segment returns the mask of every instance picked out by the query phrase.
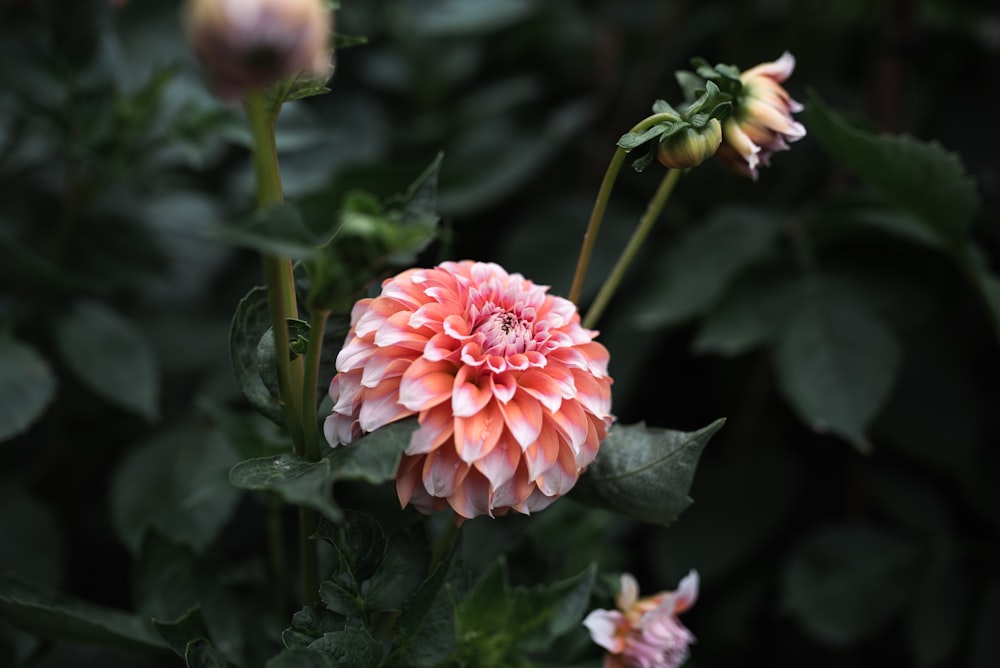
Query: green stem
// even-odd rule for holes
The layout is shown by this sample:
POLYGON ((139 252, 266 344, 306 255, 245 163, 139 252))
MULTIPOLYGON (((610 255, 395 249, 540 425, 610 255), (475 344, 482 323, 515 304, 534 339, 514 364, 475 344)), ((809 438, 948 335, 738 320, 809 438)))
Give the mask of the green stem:
POLYGON ((305 360, 302 409, 302 422, 304 430, 306 457, 313 461, 318 461, 320 457, 320 439, 317 410, 318 405, 317 394, 319 368, 323 343, 323 336, 330 311, 322 309, 314 309, 310 322, 310 339, 305 360))
MULTIPOLYGON (((287 320, 298 317, 298 308, 291 260, 287 257, 276 256, 264 253, 262 257, 268 292, 269 307, 274 337, 279 389, 287 426, 292 439, 294 452, 300 456, 309 454, 318 460, 318 452, 315 399, 307 406, 304 395, 307 391, 305 380, 306 376, 302 356, 291 360, 287 320)), ((274 129, 274 125, 280 105, 269 106, 265 91, 256 91, 247 95, 245 107, 250 121, 253 140, 258 209, 262 210, 283 201, 283 196, 274 129)), ((317 544, 313 537, 318 518, 314 511, 300 506, 299 511, 299 542, 300 548, 302 600, 304 605, 317 602, 319 585, 317 544)), ((317 361, 322 339, 320 335, 320 344, 309 347, 317 361)), ((309 381, 315 398, 315 376, 309 381)))
MULTIPOLYGON (((629 150, 617 147, 606 171, 599 189, 584 238, 568 299, 576 304, 579 300, 595 243, 606 209, 615 182, 629 150)), ((634 126, 629 132, 634 133, 642 132, 661 122, 678 119, 675 115, 668 113, 652 114, 634 126)))
MULTIPOLYGON (((264 253, 262 258, 275 346, 279 392, 295 453, 301 455, 305 454, 305 438, 301 416, 303 377, 303 364, 301 358, 290 360, 287 319, 298 318, 298 311, 291 259, 264 253)), ((274 131, 276 112, 268 106, 265 92, 254 92, 247 95, 245 107, 250 121, 253 140, 253 151, 257 188, 257 208, 261 210, 284 201, 274 131)))
POLYGON ((582 325, 586 328, 592 328, 600 318, 622 280, 627 269, 643 244, 661 212, 683 171, 669 170, 657 189, 633 234, 601 288, 583 320, 582 325))

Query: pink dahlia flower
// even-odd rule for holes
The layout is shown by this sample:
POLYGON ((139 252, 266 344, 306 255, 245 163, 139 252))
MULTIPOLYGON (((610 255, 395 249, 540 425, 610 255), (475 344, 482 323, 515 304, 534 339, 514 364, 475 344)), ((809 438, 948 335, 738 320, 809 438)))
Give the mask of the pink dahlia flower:
POLYGON ((677 619, 677 615, 692 607, 697 597, 699 580, 697 572, 692 570, 680 583, 677 590, 639 599, 638 585, 634 577, 626 573, 621 576, 621 588, 616 600, 617 610, 594 610, 583 621, 594 642, 608 651, 603 664, 604 668, 677 668, 688 658, 688 646, 695 641, 692 633, 677 619))
POLYGON ((593 460, 612 420, 608 353, 594 332, 581 327, 575 305, 516 274, 509 274, 495 263, 446 262, 432 269, 410 269, 384 282, 380 296, 358 301, 352 312, 352 327, 336 362, 338 372, 329 385, 335 405, 323 428, 328 441, 335 447, 401 418, 417 414, 420 424, 402 458, 396 484, 401 505, 411 504, 426 514, 450 506, 460 518, 502 514, 510 509, 526 514, 544 508, 574 485, 583 469, 593 460))
POLYGON ((804 125, 793 120, 792 113, 801 111, 803 106, 791 98, 781 84, 791 76, 795 66, 794 56, 786 51, 778 60, 758 65, 739 74, 742 86, 739 96, 733 103, 732 113, 723 121, 723 143, 716 155, 726 166, 756 180, 758 165, 769 165, 770 156, 775 152, 789 149, 788 142, 794 142, 806 135, 804 125))

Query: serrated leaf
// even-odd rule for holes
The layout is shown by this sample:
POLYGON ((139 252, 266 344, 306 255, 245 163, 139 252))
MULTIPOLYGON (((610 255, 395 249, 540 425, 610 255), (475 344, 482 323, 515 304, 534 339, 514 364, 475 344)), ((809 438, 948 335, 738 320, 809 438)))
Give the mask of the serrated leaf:
POLYGON ((19 342, 8 336, 0 336, 0 441, 7 440, 25 431, 42 416, 54 397, 57 383, 49 365, 31 346, 19 342))
POLYGON ((345 620, 343 616, 333 613, 322 605, 306 606, 293 615, 291 625, 283 632, 282 639, 287 649, 294 649, 298 647, 306 647, 314 641, 327 633, 342 627, 345 620))
POLYGON ((924 142, 906 135, 875 135, 851 126, 840 116, 828 108, 813 91, 805 112, 810 135, 816 138, 831 155, 891 203, 914 216, 913 221, 927 227, 942 248, 959 254, 963 254, 970 226, 979 204, 975 183, 968 175, 957 155, 949 152, 935 142, 924 142))
POLYGON ((668 326, 678 323, 702 313, 716 302, 734 279, 749 266, 765 257, 773 247, 779 231, 779 219, 775 214, 760 210, 740 207, 727 207, 715 211, 708 220, 696 227, 653 265, 659 269, 647 283, 656 289, 642 295, 634 307, 638 325, 649 328, 668 326))
POLYGON ((353 575, 358 583, 369 579, 381 564, 386 554, 388 541, 381 527, 373 517, 360 511, 348 510, 345 514, 345 521, 335 525, 325 520, 321 520, 316 532, 318 537, 327 541, 336 549, 342 567, 353 575))
POLYGON ((337 668, 374 668, 379 665, 383 654, 381 644, 375 639, 367 628, 346 625, 343 629, 326 634, 312 643, 308 648, 321 651, 329 657, 337 668))
POLYGON ((886 399, 892 386, 902 353, 899 344, 891 331, 880 318, 856 301, 839 292, 823 290, 819 278, 797 310, 786 315, 785 327, 774 353, 779 388, 803 420, 819 433, 830 431, 847 440, 862 452, 870 450, 865 430, 886 399))
POLYGON ((151 420, 157 419, 159 411, 160 372, 154 351, 146 337, 129 321, 102 303, 92 301, 79 303, 52 323, 56 345, 67 364, 83 384, 103 398, 117 406, 151 420))
POLYGON ((864 525, 839 525, 821 529, 812 533, 792 554, 782 585, 782 607, 794 616, 805 632, 827 646, 837 648, 847 647, 878 631, 899 614, 907 600, 914 593, 912 580, 919 552, 912 545, 875 527, 864 525))
POLYGON ((367 583, 366 604, 369 612, 399 612, 409 597, 419 586, 425 577, 428 569, 429 551, 424 533, 411 528, 397 531, 390 535, 386 554, 379 567, 367 583))
POLYGON ((284 413, 277 397, 270 392, 261 377, 257 358, 259 342, 271 326, 267 289, 263 287, 253 287, 239 303, 231 323, 229 340, 231 361, 238 386, 252 406, 279 426, 285 425, 284 413))
POLYGON ((289 503, 313 508, 333 523, 340 522, 344 516, 332 498, 333 484, 339 480, 353 480, 378 484, 394 478, 401 456, 418 424, 414 417, 385 426, 348 445, 329 450, 319 461, 314 462, 290 453, 242 461, 233 467, 229 475, 230 483, 241 489, 274 492, 289 503))
POLYGON ((699 430, 689 432, 647 427, 643 424, 613 426, 593 462, 572 491, 573 496, 585 503, 611 510, 641 521, 665 525, 670 524, 692 501, 688 495, 701 452, 710 439, 726 422, 720 419, 699 430))
POLYGON ((234 510, 241 495, 227 483, 227 473, 238 457, 220 433, 200 426, 181 426, 172 430, 160 433, 134 449, 122 463, 113 480, 111 489, 112 519, 119 537, 133 552, 137 552, 146 529, 153 528, 164 536, 200 552, 204 550, 226 523, 234 510))
POLYGON ((148 625, 135 616, 121 611, 92 604, 64 594, 59 593, 10 574, 0 575, 0 611, 7 620, 21 628, 42 637, 71 642, 105 644, 131 649, 164 650, 167 646, 148 625))

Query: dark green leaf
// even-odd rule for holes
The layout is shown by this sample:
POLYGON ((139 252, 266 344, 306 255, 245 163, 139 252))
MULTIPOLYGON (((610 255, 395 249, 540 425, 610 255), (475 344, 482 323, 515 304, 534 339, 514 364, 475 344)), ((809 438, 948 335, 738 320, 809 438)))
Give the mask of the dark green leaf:
POLYGON ((579 574, 548 585, 515 589, 513 593, 513 614, 509 631, 518 647, 527 651, 543 651, 549 648, 556 639, 579 626, 588 607, 597 570, 593 564, 579 574))
POLYGON ((359 511, 349 510, 345 512, 345 522, 334 525, 322 519, 317 530, 317 536, 332 544, 340 557, 341 567, 351 573, 358 583, 369 579, 379 567, 385 557, 387 548, 387 539, 378 522, 368 514, 359 511))
POLYGON ((417 588, 423 580, 427 572, 429 550, 423 532, 412 529, 398 530, 389 536, 388 547, 385 557, 367 584, 366 603, 369 612, 400 611, 409 597, 417 588))
POLYGON ((306 606, 293 615, 291 626, 282 633, 282 639, 286 648, 291 649, 307 647, 315 640, 330 632, 342 627, 345 621, 343 616, 333 613, 322 605, 306 606))
POLYGON ((917 594, 908 608, 904 619, 906 638, 917 668, 925 668, 942 664, 957 653, 967 625, 970 593, 968 573, 950 549, 934 554, 914 584, 917 594))
POLYGON ((653 264, 659 269, 648 283, 657 289, 641 297, 635 307, 637 322, 644 327, 659 327, 673 325, 702 313, 718 300, 729 285, 744 269, 763 258, 773 247, 779 231, 779 220, 776 215, 755 209, 731 207, 716 210, 710 218, 689 233, 659 261, 653 264))
POLYGON ((0 611, 7 620, 24 629, 42 637, 73 642, 106 644, 131 649, 165 649, 166 645, 149 626, 136 617, 119 610, 94 605, 40 586, 10 574, 0 576, 0 611))
POLYGON ((184 653, 187 668, 227 668, 231 665, 213 644, 208 639, 200 638, 189 642, 184 653))
POLYGON ((361 584, 349 571, 343 570, 336 573, 329 579, 320 584, 320 597, 322 602, 330 611, 348 618, 366 618, 365 600, 361 590, 361 584))
POLYGON ((18 483, 0 484, 0 573, 12 572, 31 581, 46 586, 57 587, 62 582, 64 564, 63 546, 57 518, 47 506, 43 504, 18 483))
POLYGON ((160 635, 179 656, 183 657, 191 641, 201 638, 208 638, 210 634, 203 618, 200 606, 195 606, 173 621, 152 620, 152 625, 160 635))
POLYGON ((0 398, 0 441, 11 438, 23 432, 42 416, 55 395, 56 379, 47 362, 31 347, 5 335, 0 337, 0 398))
POLYGON ((324 456, 330 461, 331 469, 339 480, 353 480, 377 484, 394 479, 403 451, 408 447, 412 434, 419 427, 416 418, 408 418, 387 425, 365 435, 360 439, 350 444, 333 449, 324 456))
POLYGON ((297 647, 286 650, 271 659, 266 663, 266 668, 339 668, 328 654, 322 650, 303 647, 297 647))
POLYGON ((381 645, 374 638, 368 629, 354 626, 345 626, 342 630, 334 631, 326 634, 312 643, 310 649, 319 650, 325 653, 338 668, 374 668, 379 665, 383 654, 381 645))
POLYGON ((573 490, 577 499, 589 504, 608 509, 642 521, 666 525, 671 523, 692 501, 688 495, 700 454, 708 441, 726 422, 721 418, 694 433, 647 427, 643 424, 613 426, 601 447, 596 458, 573 490))
POLYGON ((276 257, 289 257, 295 259, 307 258, 315 254, 318 240, 313 237, 294 204, 287 202, 281 202, 251 213, 248 221, 239 224, 227 225, 217 224, 204 227, 209 237, 276 257))
MULTIPOLYGON (((513 630, 509 627, 514 609, 508 582, 508 572, 505 558, 502 555, 496 559, 462 599, 456 603, 455 620, 455 634, 459 645, 467 644, 480 654, 494 655, 500 659, 505 652, 513 630)), ((482 664, 490 666, 491 662, 484 659, 482 664)))
POLYGON ((182 425, 174 429, 160 433, 134 450, 122 463, 115 475, 111 488, 112 518, 119 537, 133 552, 138 550, 146 529, 154 528, 164 536, 199 551, 204 550, 226 523, 234 510, 240 495, 227 481, 227 473, 237 458, 224 437, 217 432, 200 425, 182 425))
POLYGON ((151 420, 156 419, 159 413, 160 372, 154 351, 145 336, 130 322, 100 302, 82 302, 55 320, 53 325, 56 344, 68 365, 84 384, 101 397, 122 408, 151 420))
POLYGON ((901 355, 900 346, 888 327, 858 301, 837 291, 825 291, 818 277, 803 302, 794 312, 786 314, 785 328, 778 343, 775 356, 779 386, 785 397, 808 424, 818 432, 830 431, 844 438, 861 451, 868 451, 870 446, 865 433, 868 425, 886 399, 893 383, 901 355))
POLYGON ((332 501, 332 487, 334 480, 329 458, 323 458, 316 463, 295 455, 287 454, 246 460, 235 465, 230 472, 229 479, 234 486, 241 489, 276 493, 288 503, 313 508, 333 522, 339 522, 342 517, 339 507, 332 501))
POLYGON ((920 595, 913 588, 913 578, 918 552, 912 545, 879 529, 865 525, 841 525, 814 531, 793 553, 784 578, 782 600, 783 608, 793 615, 810 636, 830 647, 846 647, 880 630, 900 612, 910 595, 920 595))
POLYGON ((437 565, 430 577, 424 581, 409 600, 397 619, 398 642, 386 665, 421 668, 439 665, 448 657, 455 647, 455 606, 456 586, 461 590, 464 578, 455 555, 458 540, 451 550, 437 565))
POLYGON ((816 138, 830 154, 891 203, 915 216, 914 221, 928 228, 941 246, 951 252, 963 253, 971 223, 979 204, 974 181, 967 175, 959 158, 934 142, 926 143, 908 136, 875 135, 851 126, 844 119, 824 105, 814 92, 806 106, 806 123, 812 136, 816 138))
POLYGON ((259 342, 271 326, 267 289, 262 287, 255 287, 240 301, 231 323, 229 344, 231 361, 238 385, 250 404, 264 415, 280 426, 285 423, 283 411, 277 397, 270 392, 261 377, 257 358, 259 342))

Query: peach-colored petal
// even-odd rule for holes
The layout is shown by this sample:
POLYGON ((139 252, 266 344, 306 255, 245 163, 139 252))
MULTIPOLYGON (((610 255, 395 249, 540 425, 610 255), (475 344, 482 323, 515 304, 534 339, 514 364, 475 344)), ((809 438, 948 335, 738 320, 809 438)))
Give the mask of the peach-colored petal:
POLYGON ((434 497, 445 498, 451 495, 463 481, 469 472, 469 466, 458 458, 455 452, 446 448, 440 448, 423 456, 422 481, 424 488, 434 497))
POLYGON ((421 412, 418 419, 420 426, 412 436, 406 454, 410 455, 425 454, 440 447, 453 437, 454 427, 454 420, 449 406, 445 403, 441 403, 431 408, 421 412))
POLYGON ((454 373, 454 366, 447 362, 430 362, 421 358, 412 362, 403 374, 399 384, 399 392, 396 399, 401 405, 414 412, 427 410, 449 399, 451 396, 455 380, 454 373))
POLYGON ((471 463, 488 454, 496 444, 505 428, 503 417, 496 402, 492 401, 483 410, 469 417, 456 417, 454 423, 454 450, 463 461, 471 463))
POLYGON ((525 392, 518 392, 510 402, 498 404, 507 427, 516 442, 523 448, 539 439, 543 424, 542 408, 539 402, 525 392))
POLYGON ((462 366, 455 377, 451 397, 453 414, 457 417, 469 417, 481 412, 493 398, 493 394, 489 376, 480 377, 480 372, 473 367, 462 366))

